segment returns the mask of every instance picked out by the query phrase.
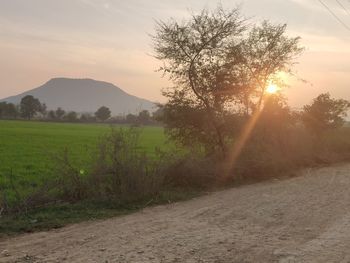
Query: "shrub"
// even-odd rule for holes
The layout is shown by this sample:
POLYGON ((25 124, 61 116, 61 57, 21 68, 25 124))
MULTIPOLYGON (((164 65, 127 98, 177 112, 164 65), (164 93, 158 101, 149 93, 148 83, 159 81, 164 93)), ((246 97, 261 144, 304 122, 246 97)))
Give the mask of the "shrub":
POLYGON ((143 199, 157 194, 161 188, 163 182, 162 165, 163 160, 159 155, 158 158, 150 158, 138 148, 140 131, 134 128, 124 129, 113 130, 108 134, 102 137, 98 145, 98 149, 95 155, 96 160, 93 165, 90 178, 91 189, 94 197, 112 199, 121 202, 127 201, 128 202, 143 199))
POLYGON ((135 128, 123 129, 114 129, 100 138, 89 164, 79 165, 73 162, 68 149, 64 149, 59 155, 55 157, 56 167, 55 171, 56 177, 42 185, 32 187, 32 191, 22 192, 20 185, 15 185, 14 175, 10 171, 0 183, 0 216, 5 213, 23 213, 31 209, 59 202, 73 203, 83 201, 96 201, 118 206, 133 203, 145 203, 161 198, 162 194, 173 191, 181 193, 191 190, 203 190, 218 186, 226 185, 232 181, 258 179, 282 175, 299 168, 321 164, 326 164, 339 161, 350 160, 350 128, 331 130, 323 134, 322 140, 307 131, 304 127, 293 122, 282 124, 278 118, 276 124, 270 119, 262 116, 235 163, 229 163, 221 158, 220 154, 207 156, 201 148, 194 148, 187 152, 167 154, 157 151, 155 156, 149 157, 138 147, 139 143, 140 130, 135 128), (227 177, 227 167, 232 168, 227 177), (85 167, 84 171, 79 167, 85 167))
POLYGON ((178 188, 187 189, 205 189, 211 187, 216 184, 219 180, 220 176, 220 172, 219 163, 214 157, 204 157, 197 153, 192 152, 182 156, 175 157, 175 160, 167 165, 165 172, 165 181, 167 186, 178 188))
POLYGON ((0 186, 1 193, 0 198, 0 213, 25 212, 30 209, 49 204, 53 202, 65 202, 72 203, 86 200, 97 201, 105 201, 112 202, 117 205, 121 205, 132 202, 144 201, 149 198, 156 197, 164 187, 164 173, 170 160, 166 155, 158 151, 155 157, 150 158, 138 147, 140 131, 134 128, 126 129, 121 128, 119 129, 112 129, 111 132, 101 137, 89 164, 79 165, 74 162, 67 148, 57 155, 53 157, 56 165, 54 171, 55 179, 49 181, 44 185, 38 186, 34 188, 27 194, 23 194, 15 184, 13 179, 14 175, 10 174, 6 180, 0 186), (84 170, 79 167, 87 167, 84 170))
POLYGON ((324 93, 326 94, 321 94, 313 100, 312 104, 308 105, 305 105, 302 114, 302 120, 305 126, 317 135, 325 131, 342 127, 345 122, 345 117, 347 117, 347 113, 350 108, 350 102, 346 100, 342 99, 332 99, 329 93, 324 93))
POLYGON ((56 179, 55 179, 52 187, 55 194, 60 199, 67 201, 78 201, 88 197, 89 191, 88 179, 83 170, 80 169, 72 162, 68 148, 65 148, 62 153, 61 153, 56 156, 54 156, 55 168, 56 179))

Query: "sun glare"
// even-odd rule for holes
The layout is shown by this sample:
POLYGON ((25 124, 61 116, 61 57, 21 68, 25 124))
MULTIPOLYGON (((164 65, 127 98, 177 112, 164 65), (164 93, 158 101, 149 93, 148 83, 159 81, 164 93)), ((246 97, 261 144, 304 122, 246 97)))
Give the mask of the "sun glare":
POLYGON ((279 87, 277 85, 273 84, 269 84, 267 88, 266 87, 266 92, 269 94, 274 94, 278 92, 279 91, 279 87))

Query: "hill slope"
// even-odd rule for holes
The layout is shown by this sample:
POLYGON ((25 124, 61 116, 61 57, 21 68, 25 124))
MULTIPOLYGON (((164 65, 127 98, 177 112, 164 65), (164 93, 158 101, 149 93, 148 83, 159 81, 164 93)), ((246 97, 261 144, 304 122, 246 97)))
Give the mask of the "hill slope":
POLYGON ((101 106, 106 106, 110 108, 113 114, 120 114, 135 113, 145 109, 150 111, 154 110, 154 104, 150 101, 133 96, 125 92, 121 89, 110 83, 88 79, 54 78, 41 86, 18 95, 10 97, 0 100, 10 102, 15 104, 19 104, 22 98, 27 95, 32 95, 47 105, 48 109, 55 109, 58 107, 68 110, 80 112, 94 112, 101 106))

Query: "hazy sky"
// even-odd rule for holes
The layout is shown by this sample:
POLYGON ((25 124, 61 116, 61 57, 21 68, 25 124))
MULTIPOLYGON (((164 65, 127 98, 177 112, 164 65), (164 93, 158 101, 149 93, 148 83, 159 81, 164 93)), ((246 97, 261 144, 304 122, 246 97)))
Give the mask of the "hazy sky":
MULTIPOLYGON (((205 7, 211 8, 217 6, 217 1, 193 0, 26 0, 0 0, 0 98, 12 95, 38 86, 55 77, 91 78, 111 82, 132 94, 156 101, 164 101, 160 93, 161 88, 169 85, 155 70, 159 63, 151 56, 152 50, 149 34, 153 33, 155 19, 182 18, 187 16, 190 10, 195 12, 205 7)), ((348 29, 333 17, 318 0, 221 0, 223 8, 231 8, 241 3, 245 15, 256 20, 268 19, 280 23, 289 23, 288 31, 291 36, 301 36, 306 50, 300 59, 297 68, 299 77, 309 82, 292 81, 287 94, 292 105, 297 106, 309 102, 311 98, 322 92, 329 91, 333 96, 350 99, 350 0, 323 0, 340 19, 349 27, 348 29)))

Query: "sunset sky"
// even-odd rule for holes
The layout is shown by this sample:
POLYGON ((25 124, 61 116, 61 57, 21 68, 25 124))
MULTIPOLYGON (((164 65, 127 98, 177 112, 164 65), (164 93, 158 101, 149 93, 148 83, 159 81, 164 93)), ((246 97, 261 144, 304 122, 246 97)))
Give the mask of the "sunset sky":
MULTIPOLYGON (((195 12, 205 7, 213 8, 217 5, 217 1, 190 0, 75 0, 0 0, 0 98, 16 94, 40 86, 52 77, 91 78, 111 82, 131 94, 156 101, 164 101, 160 93, 161 88, 168 85, 167 81, 161 78, 160 73, 154 72, 159 63, 152 57, 151 41, 149 35, 154 32, 154 21, 159 19, 164 20, 173 17, 181 19, 189 15, 189 10, 195 12)), ((350 99, 350 0, 322 0, 346 24, 343 25, 317 0, 245 0, 241 1, 223 0, 221 2, 224 8, 232 8, 241 2, 243 14, 257 21, 268 19, 274 22, 288 24, 288 33, 292 36, 301 36, 306 50, 299 60, 299 64, 296 69, 300 78, 307 80, 307 84, 293 79, 290 83, 291 87, 286 91, 292 105, 298 107, 308 102, 315 96, 322 92, 329 91, 334 97, 350 99)))

